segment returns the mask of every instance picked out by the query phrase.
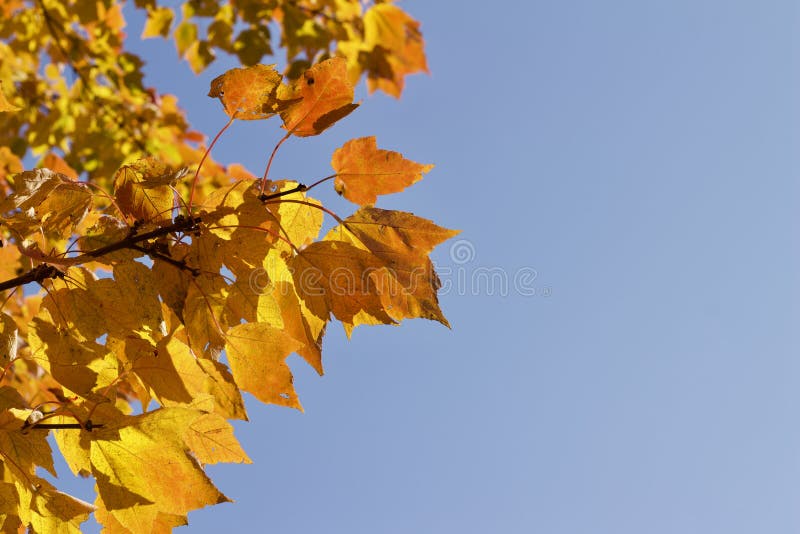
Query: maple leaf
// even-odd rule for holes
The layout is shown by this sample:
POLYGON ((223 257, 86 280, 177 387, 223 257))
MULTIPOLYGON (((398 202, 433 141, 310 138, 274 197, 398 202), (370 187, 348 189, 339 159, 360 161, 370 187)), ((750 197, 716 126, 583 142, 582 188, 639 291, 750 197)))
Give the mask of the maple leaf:
POLYGON ((326 321, 331 314, 347 325, 354 326, 360 324, 391 324, 395 322, 384 309, 374 276, 384 265, 378 258, 369 252, 355 247, 349 243, 341 241, 321 241, 310 245, 298 253, 289 263, 294 279, 294 284, 299 296, 308 308, 316 317, 326 321))
POLYGON ((377 196, 401 191, 422 178, 422 174, 428 172, 434 167, 430 164, 421 164, 405 159, 400 153, 377 148, 376 138, 373 136, 350 140, 334 152, 331 163, 336 173, 334 185, 337 192, 353 202, 363 205, 372 204, 377 200, 377 196))
POLYGON ((96 342, 78 338, 70 332, 57 329, 47 318, 48 313, 34 318, 28 336, 32 358, 60 383, 74 393, 85 396, 96 388, 105 386, 115 379, 117 374, 117 366, 107 347, 96 342))
POLYGON ((204 414, 200 411, 188 408, 162 408, 146 414, 126 417, 120 421, 90 433, 90 460, 103 508, 123 526, 138 532, 149 530, 159 513, 183 516, 191 510, 230 500, 215 488, 198 464, 186 453, 190 450, 184 438, 191 426, 204 414))
POLYGON ((174 11, 168 7, 160 6, 148 11, 147 18, 143 31, 141 35, 142 39, 159 36, 166 37, 169 35, 170 28, 174 18, 174 11))
POLYGON ((231 463, 252 463, 233 434, 233 427, 220 415, 213 413, 205 413, 192 422, 187 429, 185 437, 185 442, 199 461, 204 464, 214 464, 222 462, 231 463))
POLYGON ((21 432, 30 411, 23 408, 24 402, 18 392, 9 391, 11 386, 2 386, 0 398, 0 459, 14 480, 28 487, 32 486, 37 466, 42 467, 52 474, 56 476, 51 450, 45 435, 21 432))
POLYGON ((292 338, 302 343, 300 347, 294 350, 322 376, 323 372, 321 349, 322 338, 326 321, 321 321, 322 328, 314 332, 311 326, 297 295, 293 285, 287 281, 279 281, 275 283, 272 295, 279 307, 285 330, 292 338))
POLYGON ((171 219, 171 213, 174 201, 174 194, 170 186, 183 175, 183 171, 175 171, 164 163, 152 158, 146 158, 122 167, 114 177, 114 189, 116 201, 116 205, 120 207, 123 215, 135 221, 146 221, 150 222, 165 221, 171 219))
POLYGON ((263 323, 246 323, 232 327, 227 333, 225 349, 234 379, 242 390, 250 392, 263 402, 302 409, 292 383, 292 374, 285 360, 288 355, 300 347, 300 343, 279 329, 263 323))
POLYGON ((271 65, 259 64, 244 68, 234 68, 212 80, 208 97, 219 98, 223 105, 225 112, 232 118, 244 120, 254 120, 267 119, 284 110, 297 100, 283 100, 278 97, 279 90, 285 90, 282 81, 282 75, 271 65))
POLYGON ((286 90, 282 90, 285 100, 299 100, 299 102, 289 107, 281 113, 285 129, 291 134, 302 137, 318 135, 338 121, 348 115, 358 107, 359 103, 353 103, 354 89, 347 76, 346 61, 342 58, 331 58, 315 65, 307 71, 286 90))
POLYGON ((370 92, 380 89, 393 96, 399 97, 403 89, 405 76, 418 72, 429 72, 424 52, 424 43, 419 28, 419 23, 397 6, 387 3, 372 5, 364 16, 364 48, 370 51, 367 56, 367 84, 370 92))
POLYGON ((200 394, 205 392, 206 374, 193 355, 189 347, 174 336, 170 336, 161 339, 156 346, 146 343, 141 351, 136 354, 130 363, 132 371, 140 378, 145 386, 150 390, 150 394, 166 406, 191 403, 200 394))
POLYGON ((29 518, 25 522, 29 524, 31 531, 47 533, 54 532, 67 532, 77 534, 81 532, 80 524, 87 520, 90 513, 94 511, 94 507, 89 504, 57 490, 47 481, 37 477, 36 482, 37 490, 25 498, 21 496, 20 500, 27 505, 29 518))
POLYGON ((16 176, 14 184, 15 192, 4 199, 0 205, 0 212, 6 212, 17 207, 24 210, 38 207, 58 188, 72 182, 68 177, 48 169, 37 169, 33 171, 24 171, 16 176))
POLYGON ((49 169, 52 171, 65 176, 72 180, 77 181, 78 179, 78 173, 57 154, 49 152, 42 160, 39 166, 43 168, 49 169))
POLYGON ((410 318, 423 318, 435 320, 449 326, 439 306, 437 294, 440 284, 428 255, 436 245, 458 234, 458 231, 445 229, 427 220, 410 213, 367 207, 363 207, 330 231, 324 240, 349 242, 354 246, 369 252, 382 262, 383 268, 373 272, 371 278, 384 310, 395 321, 410 318))

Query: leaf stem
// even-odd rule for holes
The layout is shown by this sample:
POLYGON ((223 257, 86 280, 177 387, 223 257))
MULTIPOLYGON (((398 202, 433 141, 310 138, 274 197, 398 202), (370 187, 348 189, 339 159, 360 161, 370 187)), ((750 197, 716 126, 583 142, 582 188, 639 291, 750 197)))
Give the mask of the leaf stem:
POLYGON ((192 181, 192 185, 188 205, 188 213, 190 216, 193 204, 194 195, 200 171, 207 157, 210 153, 216 143, 221 136, 233 122, 236 119, 232 116, 228 121, 216 135, 206 150, 199 163, 194 177, 192 181))
POLYGON ((295 187, 291 189, 284 191, 267 195, 262 194, 259 198, 262 201, 266 201, 270 200, 298 192, 306 192, 326 181, 335 178, 338 174, 334 174, 318 180, 309 186, 300 183, 295 187))
POLYGON ((264 192, 270 168, 273 161, 275 155, 280 146, 293 134, 291 130, 284 135, 276 145, 273 150, 269 158, 262 180, 260 192, 260 195, 264 195, 264 192))
POLYGON ((0 291, 6 290, 33 282, 41 282, 46 279, 57 278, 63 278, 66 274, 51 264, 72 266, 80 264, 122 249, 137 249, 137 245, 142 242, 166 236, 175 232, 191 232, 198 229, 198 225, 202 220, 198 217, 191 218, 179 216, 169 225, 138 235, 134 233, 115 243, 86 252, 74 258, 60 258, 46 255, 38 251, 20 249, 23 254, 42 263, 24 274, 4 282, 0 282, 0 291))
POLYGON ((47 279, 54 278, 60 278, 64 276, 64 272, 51 265, 46 264, 42 264, 35 267, 26 273, 10 280, 0 283, 0 291, 2 291, 13 288, 33 282, 41 282, 47 279))
POLYGON ((86 181, 88 182, 78 182, 87 186, 92 187, 96 189, 102 193, 114 206, 120 214, 120 215, 124 217, 124 213, 113 197, 101 187, 99 185, 86 181))

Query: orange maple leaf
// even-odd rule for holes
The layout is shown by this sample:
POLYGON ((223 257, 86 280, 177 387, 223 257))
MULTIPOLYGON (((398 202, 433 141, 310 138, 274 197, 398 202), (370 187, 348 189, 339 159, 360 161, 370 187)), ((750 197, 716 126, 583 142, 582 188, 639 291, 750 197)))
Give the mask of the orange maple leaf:
POLYGON ((208 97, 219 98, 223 105, 226 113, 232 118, 244 120, 257 120, 270 118, 283 110, 294 101, 278 99, 278 92, 282 87, 282 75, 271 65, 258 64, 245 68, 235 68, 214 79, 211 83, 208 97))
POLYGON ((302 99, 281 113, 285 129, 294 135, 302 137, 318 135, 358 107, 359 103, 353 103, 354 89, 348 78, 346 60, 337 57, 326 60, 311 67, 285 93, 285 100, 302 99))
POLYGON ((377 148, 376 138, 373 136, 350 140, 334 152, 331 163, 336 173, 334 187, 338 193, 351 201, 362 205, 373 204, 377 200, 377 196, 401 191, 422 178, 422 174, 431 170, 434 166, 430 164, 420 164, 404 158, 400 153, 377 148))

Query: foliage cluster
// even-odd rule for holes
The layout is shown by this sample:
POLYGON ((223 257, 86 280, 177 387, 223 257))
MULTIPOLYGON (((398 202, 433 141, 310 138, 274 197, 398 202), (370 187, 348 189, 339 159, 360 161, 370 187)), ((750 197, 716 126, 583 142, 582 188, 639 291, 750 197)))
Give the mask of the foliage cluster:
POLYGON ((220 51, 236 55, 242 64, 212 81, 208 96, 219 99, 230 120, 211 141, 191 129, 175 98, 143 85, 142 60, 124 49, 124 8, 108 0, 5 0, 0 5, 0 339, 0 526, 4 532, 77 532, 91 512, 109 533, 166 531, 187 523, 188 511, 229 500, 208 479, 203 466, 223 462, 249 462, 228 421, 247 418, 242 391, 264 402, 301 409, 286 358, 295 352, 322 375, 321 344, 328 322, 335 317, 349 333, 360 324, 392 324, 418 316, 447 324, 437 302, 438 280, 428 255, 435 246, 456 233, 411 213, 374 208, 378 196, 404 190, 432 168, 378 147, 374 136, 350 140, 332 154, 329 174, 312 182, 269 179, 269 168, 281 144, 289 138, 317 136, 355 110, 354 83, 366 76, 368 88, 399 96, 406 74, 427 70, 419 24, 392 2, 362 3, 356 0, 188 0, 175 10, 154 0, 135 0, 148 15, 143 37, 171 37, 194 71, 204 70, 220 51), (236 121, 274 118, 286 132, 268 156, 263 175, 257 178, 239 165, 222 166, 208 155, 219 137, 236 121), (55 474, 49 431, 72 472, 94 478, 97 496, 93 505, 64 494, 41 476, 40 468, 55 474), (329 185, 359 208, 343 218, 309 195, 313 188, 329 185), (270 31, 279 31, 287 67, 283 73, 260 61, 272 52, 270 31), (24 156, 40 158, 36 169, 22 170, 24 156), (324 217, 331 217, 336 226, 321 237, 324 217))

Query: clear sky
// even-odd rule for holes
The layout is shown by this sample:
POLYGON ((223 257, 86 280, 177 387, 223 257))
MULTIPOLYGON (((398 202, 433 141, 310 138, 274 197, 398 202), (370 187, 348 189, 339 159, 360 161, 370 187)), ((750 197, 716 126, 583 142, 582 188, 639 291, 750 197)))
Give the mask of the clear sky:
MULTIPOLYGON (((211 467, 209 471, 224 493, 236 501, 190 514, 190 531, 359 534, 431 533, 660 534, 800 533, 800 261, 798 240, 798 7, 792 0, 594 0, 462 2, 406 1, 400 4, 422 22, 432 75, 411 77, 403 100, 367 96, 361 108, 319 138, 289 141, 280 151, 271 175, 308 181, 328 175, 331 152, 349 138, 376 134, 380 146, 437 166, 423 181, 402 193, 379 200, 378 206, 407 210, 463 232, 433 254, 447 288, 440 300, 453 330, 418 319, 395 327, 360 327, 348 343, 339 327, 331 327, 322 352, 327 372, 321 379, 292 356, 297 389, 307 413, 247 402, 252 422, 237 425, 237 434, 255 465, 211 467)), ((227 121, 218 102, 205 96, 210 80, 234 63, 218 62, 196 79, 176 57, 173 44, 156 40, 136 43, 142 20, 131 19, 132 46, 147 59, 147 83, 178 95, 194 126, 211 137, 227 121)), ((261 171, 280 131, 274 122, 235 123, 214 152, 215 159, 261 171)), ((343 216, 355 210, 330 189, 317 194, 343 216)), ((67 467, 60 467, 66 488, 73 487, 67 467)))

